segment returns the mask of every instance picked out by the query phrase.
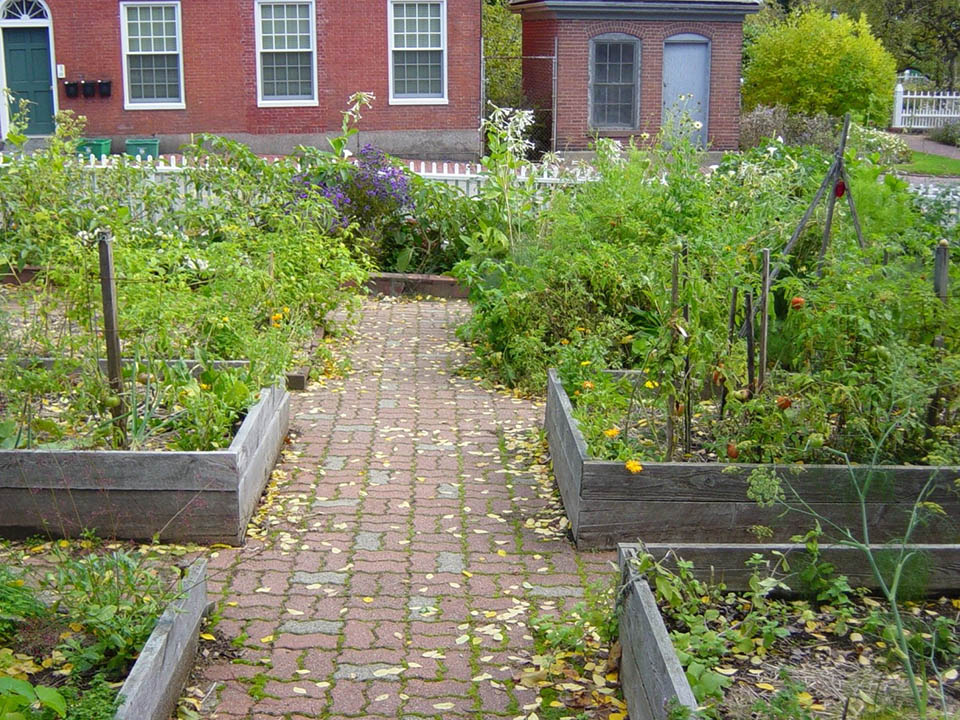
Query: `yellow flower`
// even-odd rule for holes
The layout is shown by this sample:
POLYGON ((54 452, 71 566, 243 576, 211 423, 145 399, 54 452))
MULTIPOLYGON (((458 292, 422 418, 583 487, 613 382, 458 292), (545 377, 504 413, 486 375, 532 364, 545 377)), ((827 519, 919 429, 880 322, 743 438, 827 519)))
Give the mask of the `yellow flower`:
POLYGON ((616 438, 620 433, 620 429, 616 427, 612 427, 605 430, 604 429, 604 433, 607 437, 612 438, 616 438))
POLYGON ((579 364, 584 367, 588 366, 592 364, 592 361, 583 361, 579 364))
POLYGON ((634 460, 630 460, 625 463, 625 468, 631 473, 635 474, 641 472, 643 469, 642 465, 638 461, 634 460))
POLYGON ((568 339, 564 338, 560 340, 560 344, 564 345, 568 345, 570 341, 568 339))
POLYGON ((229 322, 229 318, 226 316, 225 315, 222 319, 223 324, 224 323, 228 323, 229 322))
POLYGON ((656 382, 647 380, 644 384, 645 387, 649 389, 654 389, 658 387, 659 385, 660 384, 656 382))
POLYGON ((200 383, 200 386, 201 390, 208 390, 210 389, 210 385, 205 383, 200 383))
POLYGON ((589 390, 594 389, 595 386, 593 382, 589 381, 585 381, 581 384, 583 388, 589 390))
POLYGON ((282 309, 283 313, 285 314, 289 314, 290 310, 289 307, 285 306, 282 309))

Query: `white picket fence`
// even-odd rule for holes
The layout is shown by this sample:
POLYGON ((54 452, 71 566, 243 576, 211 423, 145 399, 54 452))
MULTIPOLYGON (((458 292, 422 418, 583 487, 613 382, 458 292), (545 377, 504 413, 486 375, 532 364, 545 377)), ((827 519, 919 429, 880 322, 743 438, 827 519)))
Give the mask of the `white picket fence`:
POLYGON ((951 122, 960 122, 960 92, 941 92, 907 91, 899 82, 895 89, 892 124, 893 128, 908 130, 923 130, 937 128, 951 122))
MULTIPOLYGON (((480 163, 424 161, 403 161, 409 171, 426 179, 444 183, 456 187, 469 196, 476 196, 487 177, 480 163)), ((86 157, 78 156, 84 167, 93 170, 101 170, 125 164, 143 167, 160 176, 166 176, 199 167, 178 155, 161 155, 156 158, 150 157, 115 155, 105 155, 98 158, 91 155, 86 157)), ((554 165, 523 165, 516 175, 521 182, 531 178, 535 184, 541 186, 579 184, 596 178, 596 172, 587 166, 578 166, 574 168, 564 168, 554 165)), ((14 156, 0 153, 0 165, 16 161, 14 156)), ((265 158, 270 163, 281 162, 284 158, 275 156, 265 158)))

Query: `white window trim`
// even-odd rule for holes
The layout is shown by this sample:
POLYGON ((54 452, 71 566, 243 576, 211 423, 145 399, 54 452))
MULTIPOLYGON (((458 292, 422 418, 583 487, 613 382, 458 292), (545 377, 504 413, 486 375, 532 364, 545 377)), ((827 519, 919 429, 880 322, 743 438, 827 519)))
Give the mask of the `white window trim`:
POLYGON ((629 132, 633 132, 639 129, 641 121, 642 85, 642 53, 643 43, 640 37, 624 33, 613 32, 600 34, 590 38, 588 58, 588 124, 591 130, 612 134, 629 132), (596 45, 602 42, 633 43, 635 50, 635 75, 633 82, 635 94, 633 112, 633 124, 629 126, 625 125, 599 125, 594 123, 594 102, 593 98, 596 67, 596 45))
POLYGON ((315 0, 286 0, 290 2, 308 2, 310 6, 309 16, 311 44, 313 86, 313 98, 295 99, 264 99, 263 95, 262 74, 262 37, 261 8, 263 4, 273 2, 280 2, 284 0, 255 0, 254 16, 256 47, 256 71, 257 103, 258 107, 315 107, 319 106, 318 95, 318 88, 319 84, 317 58, 318 56, 316 22, 316 7, 315 0))
POLYGON ((120 2, 121 45, 123 82, 123 96, 124 110, 181 110, 186 108, 186 96, 184 78, 184 66, 183 39, 181 17, 181 5, 179 0, 131 0, 120 2), (138 5, 161 6, 173 7, 175 11, 179 64, 180 102, 139 102, 131 101, 130 94, 128 60, 128 41, 127 8, 138 5))
POLYGON ((425 2, 439 2, 441 10, 441 49, 443 60, 443 97, 395 97, 394 92, 394 19, 394 7, 396 3, 418 1, 416 0, 388 0, 388 20, 387 24, 388 38, 389 94, 388 105, 449 105, 449 66, 447 32, 447 0, 418 0, 425 2))

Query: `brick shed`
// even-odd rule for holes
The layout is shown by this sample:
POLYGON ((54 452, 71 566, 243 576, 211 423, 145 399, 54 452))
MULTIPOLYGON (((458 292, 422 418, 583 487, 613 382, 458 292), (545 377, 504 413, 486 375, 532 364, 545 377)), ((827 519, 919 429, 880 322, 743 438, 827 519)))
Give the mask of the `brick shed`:
MULTIPOLYGON (((161 152, 172 152, 195 133, 214 133, 242 140, 261 153, 284 153, 301 143, 327 146, 324 137, 338 132, 349 95, 359 90, 376 93, 374 107, 364 113, 359 141, 372 142, 400 156, 451 159, 475 157, 478 147, 478 120, 480 109, 481 0, 0 0, 0 89, 34 101, 29 134, 41 136, 51 133, 56 110, 72 110, 88 119, 88 135, 112 137, 115 150, 126 136, 158 136, 161 152)), ((10 119, 4 103, 0 113, 0 137, 6 134, 10 119)))
POLYGON ((553 95, 551 69, 544 63, 525 63, 523 81, 526 94, 538 107, 555 108, 556 148, 561 151, 586 149, 594 136, 625 140, 645 133, 654 137, 665 120, 678 110, 687 111, 700 126, 700 140, 716 150, 735 149, 738 145, 743 17, 760 9, 760 0, 512 0, 512 9, 522 15, 523 56, 557 56, 556 99, 553 95))

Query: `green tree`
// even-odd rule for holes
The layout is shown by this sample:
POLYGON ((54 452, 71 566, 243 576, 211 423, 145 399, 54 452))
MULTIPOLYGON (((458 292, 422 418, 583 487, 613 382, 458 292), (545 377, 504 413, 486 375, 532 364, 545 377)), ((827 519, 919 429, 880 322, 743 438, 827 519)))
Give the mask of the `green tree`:
POLYGON ((485 90, 487 100, 501 107, 525 107, 522 84, 521 62, 519 58, 522 53, 522 38, 521 21, 519 15, 511 12, 505 0, 489 0, 483 4, 482 33, 484 42, 485 68, 485 90))
POLYGON ((896 58, 899 69, 913 68, 927 75, 938 88, 952 90, 960 86, 960 2, 956 0, 835 0, 816 0, 823 9, 834 7, 853 16, 866 15, 876 35, 896 58))
POLYGON ((896 68, 896 60, 874 36, 865 16, 856 21, 842 14, 835 18, 814 6, 792 12, 783 22, 773 23, 759 30, 750 47, 750 60, 745 70, 743 96, 746 110, 761 105, 781 104, 797 111, 812 115, 823 112, 837 117, 851 110, 872 124, 886 124, 891 110, 896 68))

